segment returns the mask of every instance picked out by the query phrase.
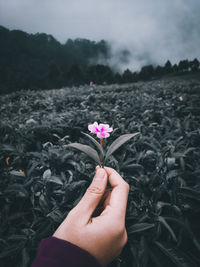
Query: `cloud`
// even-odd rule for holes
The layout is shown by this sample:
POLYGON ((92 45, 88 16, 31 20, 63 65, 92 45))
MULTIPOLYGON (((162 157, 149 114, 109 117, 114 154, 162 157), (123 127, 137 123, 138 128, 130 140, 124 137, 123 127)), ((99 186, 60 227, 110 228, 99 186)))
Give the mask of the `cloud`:
POLYGON ((63 43, 69 38, 85 38, 98 41, 102 39, 108 40, 112 46, 112 55, 110 63, 112 65, 120 64, 122 69, 129 67, 130 69, 137 70, 142 66, 146 64, 164 64, 169 59, 174 63, 185 58, 192 59, 199 56, 200 38, 200 2, 195 0, 171 0, 167 1, 155 0, 103 0, 99 1, 91 0, 41 0, 0 0, 0 24, 11 29, 21 29, 30 33, 43 32, 50 34, 63 43), (127 54, 125 62, 121 62, 120 58, 123 52, 121 50, 130 50, 130 54, 127 54))

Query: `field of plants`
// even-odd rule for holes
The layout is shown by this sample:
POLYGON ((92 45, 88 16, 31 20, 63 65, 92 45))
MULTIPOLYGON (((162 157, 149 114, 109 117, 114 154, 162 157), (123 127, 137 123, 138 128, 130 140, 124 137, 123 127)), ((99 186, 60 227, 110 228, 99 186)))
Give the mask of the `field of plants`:
POLYGON ((109 159, 106 165, 115 168, 130 185, 130 191, 127 209, 126 224, 128 235, 128 242, 120 256, 109 266, 122 267, 200 267, 200 86, 200 82, 195 80, 165 79, 156 81, 140 82, 133 84, 101 86, 92 87, 86 86, 45 91, 21 91, 0 97, 0 267, 29 267, 35 255, 37 247, 42 238, 52 235, 58 226, 72 208, 78 203, 94 176, 95 163, 86 154, 66 146, 75 141, 86 145, 90 142, 81 132, 89 133, 87 128, 92 122, 107 123, 115 129, 105 141, 103 146, 108 147, 116 138, 123 134, 140 132, 140 134, 119 148, 109 159))

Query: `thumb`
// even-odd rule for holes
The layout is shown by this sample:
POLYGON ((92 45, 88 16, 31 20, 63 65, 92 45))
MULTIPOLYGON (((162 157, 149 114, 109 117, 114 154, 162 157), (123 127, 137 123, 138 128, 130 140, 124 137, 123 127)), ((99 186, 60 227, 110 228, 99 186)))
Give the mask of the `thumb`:
POLYGON ((99 203, 106 189, 107 183, 107 175, 106 171, 102 168, 97 168, 97 170, 92 182, 82 198, 78 204, 75 208, 78 209, 80 215, 81 212, 82 217, 85 217, 87 221, 88 220, 90 219, 92 215, 99 203))

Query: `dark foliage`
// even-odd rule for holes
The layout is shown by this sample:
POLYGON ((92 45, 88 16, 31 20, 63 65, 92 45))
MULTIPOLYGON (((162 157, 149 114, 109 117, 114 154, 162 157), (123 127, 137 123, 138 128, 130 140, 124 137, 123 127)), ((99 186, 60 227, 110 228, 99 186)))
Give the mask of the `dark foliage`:
MULTIPOLYGON (((142 67, 139 72, 133 72, 128 69, 121 73, 116 73, 108 66, 101 64, 97 62, 109 62, 111 54, 111 49, 108 43, 103 40, 99 42, 90 41, 85 39, 76 39, 74 40, 68 39, 65 44, 60 44, 53 36, 45 34, 28 34, 19 30, 9 30, 0 26, 0 94, 10 93, 22 89, 44 89, 61 88, 67 86, 75 86, 87 84, 91 81, 95 84, 127 83, 157 79, 164 75, 182 74, 194 72, 199 72, 200 65, 197 58, 191 61, 185 60, 180 61, 178 65, 174 65, 168 60, 163 67, 150 65, 142 67)), ((131 55, 129 51, 125 50, 119 53, 121 62, 126 62, 131 55)))
POLYGON ((85 78, 83 74, 91 61, 95 62, 100 58, 105 60, 109 58, 110 50, 108 43, 104 41, 94 42, 84 39, 77 39, 73 40, 69 39, 64 45, 60 44, 53 36, 45 34, 28 34, 22 31, 16 30, 11 31, 5 28, 0 26, 0 93, 7 93, 21 89, 60 88, 65 85, 72 85, 80 84, 85 82, 85 78))
POLYGON ((0 100, 0 177, 0 265, 6 267, 28 267, 35 256, 37 246, 41 239, 53 234, 56 229, 66 215, 78 202, 89 185, 94 174, 95 163, 83 153, 77 152, 66 146, 73 142, 87 143, 91 141, 80 132, 87 132, 87 126, 95 121, 109 123, 115 130, 105 143, 109 145, 121 134, 140 132, 139 136, 129 141, 126 146, 119 149, 109 158, 107 165, 115 168, 130 185, 130 191, 127 209, 126 224, 128 235, 128 242, 120 257, 109 266, 124 267, 158 267, 162 266, 171 267, 198 267, 200 263, 199 253, 200 249, 200 121, 200 83, 193 81, 175 81, 171 79, 126 85, 99 86, 95 88, 84 87, 44 91, 22 91, 3 96, 0 100))

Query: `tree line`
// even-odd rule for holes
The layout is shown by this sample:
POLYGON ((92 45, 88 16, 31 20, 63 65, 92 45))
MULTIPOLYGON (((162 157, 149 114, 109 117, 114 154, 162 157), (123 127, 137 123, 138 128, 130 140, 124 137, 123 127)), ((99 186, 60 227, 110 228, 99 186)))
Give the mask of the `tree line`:
POLYGON ((96 42, 85 39, 76 39, 74 40, 68 39, 65 44, 60 44, 52 35, 48 35, 43 33, 31 34, 18 30, 8 30, 0 25, 0 93, 8 93, 22 89, 49 89, 75 85, 87 84, 91 81, 96 84, 103 84, 135 82, 141 80, 147 80, 171 73, 177 73, 194 72, 199 70, 200 63, 197 58, 191 61, 183 60, 173 66, 168 60, 164 66, 156 66, 150 65, 142 67, 139 72, 133 72, 128 69, 121 73, 117 73, 107 65, 98 64, 99 60, 102 62, 108 62, 111 54, 111 49, 108 43, 103 40, 96 42))

